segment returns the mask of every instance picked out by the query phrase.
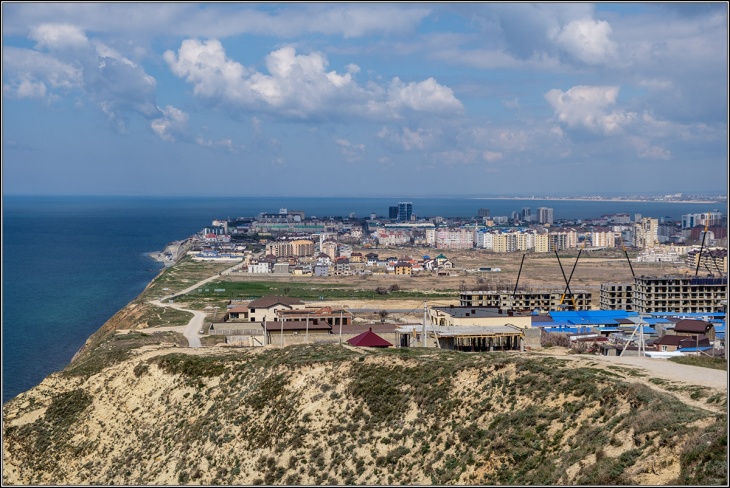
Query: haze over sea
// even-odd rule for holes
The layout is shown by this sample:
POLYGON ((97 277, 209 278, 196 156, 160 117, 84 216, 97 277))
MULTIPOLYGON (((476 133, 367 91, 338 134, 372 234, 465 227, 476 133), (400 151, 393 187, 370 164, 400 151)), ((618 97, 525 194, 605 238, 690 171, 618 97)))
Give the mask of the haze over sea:
POLYGON ((639 213, 648 217, 679 219, 682 214, 710 211, 719 208, 725 213, 724 203, 695 204, 650 202, 522 200, 459 198, 351 198, 273 197, 4 196, 3 213, 2 402, 38 384, 48 375, 65 367, 87 338, 115 313, 135 298, 162 268, 145 253, 162 250, 167 243, 188 237, 217 219, 255 216, 261 212, 278 212, 280 208, 305 211, 307 217, 346 216, 353 212, 359 218, 374 214, 387 217, 389 206, 401 201, 411 201, 416 216, 473 217, 479 208, 489 208, 492 216, 505 215, 528 206, 534 211, 540 206, 553 207, 555 219, 589 218, 611 213, 639 213))

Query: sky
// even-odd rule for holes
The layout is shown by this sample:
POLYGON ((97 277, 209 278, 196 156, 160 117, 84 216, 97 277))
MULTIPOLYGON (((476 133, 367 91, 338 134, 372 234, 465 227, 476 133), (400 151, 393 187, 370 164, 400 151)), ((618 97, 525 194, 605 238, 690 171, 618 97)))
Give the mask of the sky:
POLYGON ((2 194, 324 196, 551 196, 728 193, 728 3, 427 3, 43 3, 3 2, 2 7, 2 194))

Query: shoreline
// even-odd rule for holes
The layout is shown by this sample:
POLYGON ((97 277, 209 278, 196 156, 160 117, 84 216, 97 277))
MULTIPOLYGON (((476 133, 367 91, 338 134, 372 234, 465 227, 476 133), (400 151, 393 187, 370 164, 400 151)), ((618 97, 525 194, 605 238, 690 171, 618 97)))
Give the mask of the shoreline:
POLYGON ((728 203, 717 200, 649 200, 633 199, 611 198, 583 198, 579 197, 571 198, 547 197, 541 197, 537 198, 533 197, 474 197, 473 200, 516 200, 523 201, 527 200, 544 201, 569 201, 592 202, 615 202, 638 203, 666 203, 689 204, 726 204, 728 203))

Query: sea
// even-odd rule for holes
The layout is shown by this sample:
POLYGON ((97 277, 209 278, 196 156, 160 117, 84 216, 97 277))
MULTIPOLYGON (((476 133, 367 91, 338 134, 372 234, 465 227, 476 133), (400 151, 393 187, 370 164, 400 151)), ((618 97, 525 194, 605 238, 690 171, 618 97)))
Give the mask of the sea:
POLYGON ((240 197, 68 196, 35 196, 3 195, 2 232, 2 403, 39 384, 47 376, 66 367, 88 337, 102 326, 109 318, 135 298, 160 271, 163 266, 147 254, 163 250, 167 243, 186 238, 210 225, 213 220, 255 216, 261 212, 278 213, 282 208, 304 211, 307 217, 368 217, 372 214, 387 217, 389 207, 409 200, 417 217, 476 217, 479 208, 488 208, 492 216, 507 215, 529 206, 536 215, 538 207, 553 207, 555 219, 587 219, 615 213, 640 214, 646 217, 677 220, 684 214, 719 210, 725 213, 724 204, 553 200, 524 199, 448 198, 240 197))

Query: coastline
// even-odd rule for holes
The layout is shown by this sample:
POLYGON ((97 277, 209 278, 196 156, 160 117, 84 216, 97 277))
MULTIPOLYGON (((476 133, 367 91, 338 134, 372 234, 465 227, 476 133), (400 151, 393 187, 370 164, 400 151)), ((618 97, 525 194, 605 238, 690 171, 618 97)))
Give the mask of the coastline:
POLYGON ((518 200, 523 201, 527 200, 548 201, 566 201, 589 202, 616 202, 639 203, 665 203, 688 204, 727 204, 727 202, 716 200, 649 200, 635 199, 613 198, 583 198, 579 197, 573 198, 549 197, 474 197, 473 200, 518 200))
POLYGON ((146 254, 156 261, 163 263, 166 268, 173 265, 189 250, 191 243, 191 239, 188 238, 180 241, 174 241, 166 245, 166 246, 162 251, 150 252, 146 254))

